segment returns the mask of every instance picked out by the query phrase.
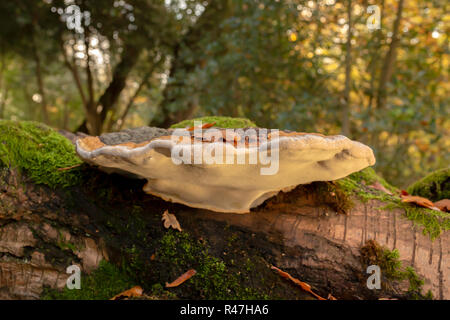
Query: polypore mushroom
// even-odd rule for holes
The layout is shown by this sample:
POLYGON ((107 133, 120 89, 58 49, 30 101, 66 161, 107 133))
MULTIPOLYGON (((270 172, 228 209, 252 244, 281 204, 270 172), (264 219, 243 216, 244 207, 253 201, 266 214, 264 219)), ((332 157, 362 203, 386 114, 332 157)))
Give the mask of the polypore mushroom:
POLYGON ((368 146, 340 135, 326 136, 320 134, 292 132, 252 128, 246 129, 214 129, 203 130, 197 126, 195 130, 179 129, 164 129, 144 127, 115 133, 105 134, 99 137, 89 136, 76 140, 76 151, 82 159, 109 172, 113 171, 131 174, 148 180, 143 191, 167 200, 195 207, 221 212, 246 213, 280 191, 288 191, 300 184, 305 184, 315 181, 327 181, 339 179, 375 163, 373 152, 368 146))

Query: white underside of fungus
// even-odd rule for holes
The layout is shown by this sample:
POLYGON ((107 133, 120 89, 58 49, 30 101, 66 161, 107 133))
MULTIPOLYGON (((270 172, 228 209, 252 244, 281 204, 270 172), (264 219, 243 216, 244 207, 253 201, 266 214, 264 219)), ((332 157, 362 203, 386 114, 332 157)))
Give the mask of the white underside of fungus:
POLYGON ((172 155, 173 148, 178 148, 175 153, 185 155, 190 151, 192 160, 194 157, 193 144, 176 143, 172 136, 163 136, 141 143, 124 143, 117 145, 106 145, 97 137, 89 137, 77 140, 76 151, 83 160, 99 166, 109 172, 113 171, 130 173, 148 180, 144 188, 145 192, 160 197, 165 200, 184 204, 188 206, 222 212, 245 213, 281 191, 289 191, 298 185, 318 181, 329 181, 341 178, 374 164, 375 160, 372 150, 367 146, 342 136, 324 136, 316 134, 291 133, 263 141, 258 145, 239 146, 224 142, 198 143, 224 150, 224 154, 234 161, 230 164, 210 164, 204 163, 175 164, 172 155), (272 165, 260 163, 249 164, 250 157, 256 155, 260 157, 264 155, 266 150, 271 150, 268 156, 278 154, 277 171, 273 174, 261 174, 272 165), (245 154, 247 161, 243 164, 236 163, 239 154, 245 154))

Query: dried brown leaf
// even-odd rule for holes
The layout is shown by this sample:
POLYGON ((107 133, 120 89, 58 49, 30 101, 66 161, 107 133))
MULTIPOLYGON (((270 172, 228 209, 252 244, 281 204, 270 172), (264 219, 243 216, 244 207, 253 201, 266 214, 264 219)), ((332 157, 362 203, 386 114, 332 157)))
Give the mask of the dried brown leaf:
POLYGON ((436 207, 442 211, 446 212, 450 212, 450 199, 443 199, 434 203, 435 207, 436 207))
POLYGON ((61 168, 56 169, 59 171, 64 171, 69 170, 80 166, 83 164, 77 164, 72 166, 61 168))
POLYGON ((166 282, 166 286, 167 288, 172 287, 176 287, 180 285, 189 279, 196 274, 196 270, 192 269, 189 270, 180 276, 175 280, 169 284, 169 283, 166 282))
POLYGON ((167 209, 163 214, 162 217, 163 222, 164 220, 164 227, 168 229, 168 228, 172 227, 172 228, 180 231, 181 232, 182 230, 180 225, 175 215, 169 213, 167 209))
POLYGON ((136 286, 132 288, 122 292, 118 294, 109 300, 118 300, 125 299, 133 297, 138 297, 142 296, 143 292, 143 291, 142 287, 138 286, 136 286))
POLYGON ((368 186, 370 187, 377 190, 384 192, 390 195, 392 195, 392 192, 390 191, 381 184, 381 183, 377 181, 371 185, 368 186))
POLYGON ((418 196, 406 195, 401 195, 402 201, 402 202, 409 203, 413 203, 419 206, 420 206, 432 209, 438 210, 433 203, 429 199, 422 197, 418 196))
POLYGON ((193 131, 197 128, 202 129, 206 129, 211 127, 215 125, 217 123, 215 122, 211 122, 213 123, 208 123, 204 124, 200 127, 198 127, 192 126, 187 129, 189 131, 193 131))
POLYGON ((407 196, 410 194, 408 192, 404 190, 400 190, 400 195, 403 196, 407 196))
POLYGON ((319 300, 326 300, 326 299, 318 295, 311 290, 311 286, 308 284, 297 279, 293 277, 288 273, 274 266, 272 266, 271 269, 276 271, 278 272, 280 276, 291 281, 299 286, 305 291, 311 294, 319 300))

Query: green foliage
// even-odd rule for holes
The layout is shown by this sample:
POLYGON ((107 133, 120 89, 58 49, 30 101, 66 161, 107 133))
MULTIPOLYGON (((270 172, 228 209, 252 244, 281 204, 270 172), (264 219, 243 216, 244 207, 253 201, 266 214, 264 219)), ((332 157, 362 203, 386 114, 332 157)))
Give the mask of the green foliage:
POLYGON ((423 227, 423 234, 429 235, 432 240, 440 236, 442 232, 450 230, 450 213, 419 207, 413 204, 402 202, 399 198, 391 201, 385 206, 381 209, 402 209, 405 211, 405 215, 408 219, 413 221, 415 224, 423 227))
POLYGON ((400 257, 399 250, 395 249, 391 251, 387 249, 384 249, 381 255, 380 263, 380 267, 385 273, 388 278, 395 279, 400 279, 398 280, 404 279, 404 275, 401 271, 402 263, 399 259, 400 257))
POLYGON ((223 128, 238 128, 257 127, 255 123, 248 119, 242 118, 225 117, 213 116, 208 116, 187 120, 185 120, 171 126, 171 128, 182 128, 189 127, 193 126, 195 121, 201 121, 203 124, 216 122, 215 123, 214 127, 223 128))
POLYGON ((433 201, 444 199, 450 199, 450 168, 446 168, 431 173, 408 187, 407 191, 411 194, 421 196, 429 199, 433 201))
POLYGON ((125 272, 111 263, 102 260, 98 268, 89 275, 85 274, 81 274, 81 289, 73 289, 71 290, 66 287, 61 291, 46 288, 42 294, 41 299, 46 300, 107 300, 120 293, 136 285, 135 281, 125 272))
POLYGON ((397 249, 392 250, 384 249, 381 256, 380 262, 380 267, 385 273, 388 278, 394 280, 407 280, 409 283, 408 293, 412 299, 432 299, 432 295, 431 292, 427 292, 425 296, 422 293, 422 288, 424 281, 418 276, 413 267, 409 266, 402 270, 402 264, 399 253, 397 249))
POLYGON ((34 183, 47 185, 53 188, 70 186, 78 184, 81 180, 81 176, 78 168, 65 171, 59 171, 58 168, 64 168, 82 163, 75 153, 74 147, 70 141, 52 129, 42 124, 24 121, 20 122, 0 120, 0 166, 5 167, 12 167, 24 172, 34 183))
MULTIPOLYGON (((187 68, 177 68, 176 74, 171 74, 169 82, 178 84, 172 88, 174 98, 168 111, 183 110, 198 97, 198 115, 222 115, 251 118, 260 126, 329 134, 340 134, 342 118, 342 95, 344 88, 345 58, 345 28, 346 5, 339 1, 326 5, 302 1, 240 0, 233 1, 232 12, 218 27, 220 32, 206 32, 195 50, 182 51, 187 68)), ((354 3, 354 29, 351 67, 352 71, 350 101, 351 137, 370 145, 374 150, 377 160, 376 169, 392 183, 403 187, 430 169, 437 169, 447 165, 449 160, 448 145, 444 138, 449 126, 449 101, 447 76, 448 53, 443 19, 444 5, 438 2, 416 3, 404 9, 404 20, 420 21, 420 28, 403 27, 409 31, 400 32, 401 40, 392 80, 388 85, 388 96, 386 108, 379 108, 375 102, 385 56, 389 50, 391 33, 397 5, 395 1, 385 1, 383 9, 383 28, 375 32, 368 32, 366 23, 369 16, 361 3, 354 3), (430 37, 432 33, 439 38, 430 37)))
POLYGON ((428 291, 424 296, 422 293, 422 289, 424 282, 417 274, 413 267, 409 266, 405 268, 400 260, 400 255, 398 249, 390 250, 381 246, 375 240, 369 240, 361 250, 362 258, 366 264, 374 264, 378 265, 387 279, 394 281, 402 281, 407 280, 409 284, 408 294, 411 299, 432 299, 433 297, 431 291, 428 291))
MULTIPOLYGON (((402 202, 398 194, 399 190, 388 183, 382 178, 378 176, 372 168, 365 169, 354 173, 342 179, 336 181, 337 186, 347 193, 355 195, 364 202, 371 200, 378 200, 388 203, 380 209, 401 209, 405 211, 405 217, 413 221, 417 225, 423 227, 423 233, 433 239, 437 238, 441 233, 450 229, 450 214, 445 212, 438 211, 416 206, 416 205, 402 202), (374 182, 378 182, 384 187, 393 193, 393 196, 381 191, 370 187, 374 182)), ((440 190, 433 187, 432 190, 440 190)), ((441 170, 440 173, 445 172, 445 170, 441 170)), ((437 176, 442 177, 442 173, 437 176)))
POLYGON ((373 200, 378 199, 376 200, 387 201, 393 199, 393 197, 386 193, 382 191, 371 188, 369 186, 377 182, 378 182, 384 187, 388 190, 394 193, 398 190, 388 183, 376 173, 374 169, 369 167, 354 173, 344 178, 337 180, 336 184, 346 192, 358 196, 359 199, 363 201, 373 200))
POLYGON ((392 250, 384 249, 380 263, 380 268, 385 271, 386 275, 389 279, 398 280, 407 280, 409 283, 408 293, 411 299, 421 300, 423 299, 428 300, 433 298, 431 291, 428 291, 424 296, 422 293, 422 289, 424 282, 418 275, 415 271, 413 267, 409 266, 402 270, 402 264, 399 253, 397 249, 392 250))

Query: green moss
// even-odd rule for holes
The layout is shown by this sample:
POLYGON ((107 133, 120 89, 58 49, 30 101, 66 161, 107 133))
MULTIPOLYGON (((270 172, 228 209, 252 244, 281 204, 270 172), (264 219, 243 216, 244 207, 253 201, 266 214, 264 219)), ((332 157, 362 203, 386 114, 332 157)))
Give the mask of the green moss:
POLYGON ((400 280, 404 278, 403 272, 401 271, 402 263, 399 259, 400 257, 399 253, 397 249, 391 251, 388 249, 383 249, 381 255, 379 263, 381 268, 385 273, 388 278, 400 280))
POLYGON ((357 172, 353 173, 347 177, 337 180, 336 183, 345 193, 356 195, 361 201, 365 202, 369 200, 374 200, 389 201, 394 198, 394 197, 383 191, 372 188, 369 186, 377 182, 378 182, 385 188, 395 194, 398 190, 394 187, 385 181, 384 179, 377 175, 373 168, 369 167, 357 172))
POLYGON ((415 224, 423 227, 423 232, 425 235, 429 235, 432 240, 440 236, 442 232, 448 231, 450 228, 450 213, 419 207, 413 204, 409 203, 405 203, 398 199, 397 200, 393 200, 381 209, 402 209, 405 211, 405 215, 408 219, 413 221, 415 224))
POLYGON ((36 184, 44 184, 53 188, 58 187, 65 187, 78 184, 81 180, 81 176, 78 167, 71 170, 59 171, 58 168, 65 168, 83 163, 77 156, 73 145, 64 137, 52 129, 42 124, 27 121, 19 122, 0 120, 0 167, 13 167, 24 173, 36 184))
MULTIPOLYGON (((422 293, 422 289, 424 282, 417 274, 413 267, 407 266, 409 267, 404 268, 400 259, 400 255, 398 249, 390 250, 381 246, 375 240, 369 240, 361 249, 361 254, 364 264, 369 265, 378 265, 380 268, 384 277, 389 280, 394 281, 402 281, 407 280, 409 284, 407 295, 412 299, 432 299, 432 294, 429 290, 424 296, 422 293)), ((388 287, 386 283, 384 287, 388 287)))
POLYGON ((421 196, 429 199, 433 201, 437 201, 443 199, 450 199, 450 168, 445 168, 431 173, 425 177, 411 185, 407 190, 410 194, 415 195, 421 196))
MULTIPOLYGON (((259 293, 254 289, 242 286, 242 277, 246 277, 243 273, 239 275, 229 272, 229 268, 222 260, 211 255, 207 245, 195 240, 187 233, 168 230, 164 236, 160 239, 160 245, 157 253, 155 259, 157 265, 165 268, 168 277, 167 281, 172 281, 181 274, 190 269, 194 269, 198 272, 191 278, 183 284, 183 288, 174 288, 170 290, 181 294, 182 289, 184 293, 189 292, 189 296, 194 296, 204 299, 263 299, 268 297, 263 294, 259 293)), ((251 272, 251 265, 248 264, 242 269, 247 272, 251 272)), ((161 292, 151 292, 157 294, 161 292)))
POLYGON ((216 122, 214 126, 221 128, 238 128, 257 127, 255 123, 248 119, 242 118, 223 117, 217 116, 206 116, 208 117, 203 117, 187 120, 185 120, 171 126, 171 128, 181 128, 190 127, 194 125, 194 121, 202 121, 203 124, 216 122))
POLYGON ((77 249, 75 245, 69 242, 65 242, 61 241, 57 243, 58 247, 62 250, 69 250, 73 252, 77 251, 77 249))
POLYGON ((318 201, 329 206, 331 208, 338 213, 346 214, 354 205, 349 193, 345 192, 338 183, 329 182, 325 181, 326 182, 315 182, 311 184, 312 188, 318 197, 318 201))
POLYGON ((402 209, 405 211, 405 217, 415 222, 415 224, 423 227, 423 233, 434 239, 439 236, 442 232, 450 229, 450 214, 425 208, 419 207, 413 204, 402 202, 400 197, 398 196, 399 190, 392 186, 376 174, 372 168, 367 168, 361 171, 356 172, 342 179, 337 180, 335 183, 347 193, 357 196, 361 201, 366 202, 370 200, 378 200, 388 203, 379 209, 383 210, 402 209), (377 181, 394 195, 390 195, 383 191, 369 187, 377 181))
POLYGON ((413 267, 409 266, 403 269, 402 262, 400 261, 400 257, 399 253, 397 249, 391 250, 384 248, 382 252, 380 264, 380 268, 386 273, 387 278, 400 281, 407 280, 409 284, 408 292, 409 298, 414 299, 432 299, 432 294, 429 290, 424 296, 422 293, 422 289, 424 282, 417 274, 413 267))
POLYGON ((51 300, 55 299, 60 300, 104 300, 109 299, 121 292, 130 288, 136 285, 135 281, 126 273, 121 269, 106 261, 101 261, 98 269, 94 271, 89 275, 83 274, 81 276, 81 289, 73 289, 71 290, 66 287, 62 290, 58 290, 46 288, 40 298, 46 300, 51 300))

